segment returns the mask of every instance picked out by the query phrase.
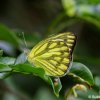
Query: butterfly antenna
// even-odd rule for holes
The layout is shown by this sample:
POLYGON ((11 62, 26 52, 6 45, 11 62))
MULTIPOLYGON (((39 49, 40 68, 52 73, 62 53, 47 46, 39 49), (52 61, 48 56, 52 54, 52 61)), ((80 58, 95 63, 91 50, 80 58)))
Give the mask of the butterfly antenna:
POLYGON ((22 32, 22 34, 25 46, 27 49, 27 44, 25 38, 24 32, 22 32))
POLYGON ((29 51, 28 48, 25 37, 24 32, 22 32, 23 42, 24 40, 24 47, 25 45, 24 49, 24 53, 27 53, 29 51))

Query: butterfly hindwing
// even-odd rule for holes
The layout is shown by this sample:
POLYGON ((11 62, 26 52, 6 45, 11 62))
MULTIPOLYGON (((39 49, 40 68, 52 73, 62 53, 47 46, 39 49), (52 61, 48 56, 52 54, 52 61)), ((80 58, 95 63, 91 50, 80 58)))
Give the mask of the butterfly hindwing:
MULTIPOLYGON (((43 69, 44 66, 45 69, 50 71, 49 73, 47 72, 48 75, 53 74, 51 75, 58 76, 63 75, 67 70, 68 67, 70 62, 70 58, 71 58, 69 50, 65 42, 64 44, 64 41, 60 40, 58 40, 60 41, 56 40, 50 40, 52 41, 48 41, 48 44, 46 48, 45 49, 47 50, 44 50, 34 57, 36 57, 35 61, 36 60, 38 60, 38 61, 43 69), (61 43, 63 42, 63 44, 61 43)), ((45 47, 43 46, 47 44, 45 42, 44 45, 39 49, 41 50, 43 48, 45 47)))
POLYGON ((75 42, 75 35, 72 33, 61 33, 63 34, 59 34, 46 39, 41 42, 34 47, 29 54, 28 57, 29 62, 33 63, 35 66, 40 67, 44 69, 47 75, 54 76, 60 76, 64 75, 67 71, 69 67, 70 63, 72 59, 72 53, 75 42))

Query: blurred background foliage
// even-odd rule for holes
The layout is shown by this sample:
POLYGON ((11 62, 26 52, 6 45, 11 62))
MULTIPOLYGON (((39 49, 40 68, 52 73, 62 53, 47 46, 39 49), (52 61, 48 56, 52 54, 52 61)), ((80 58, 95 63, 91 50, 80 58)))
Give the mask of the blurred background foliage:
MULTIPOLYGON (((79 96, 76 100, 88 100, 88 95, 91 94, 100 95, 100 0, 1 0, 0 3, 0 48, 0 52, 4 51, 3 56, 7 56, 16 57, 22 52, 26 41, 27 47, 28 48, 32 49, 31 48, 37 43, 44 38, 56 33, 64 32, 69 31, 74 32, 77 36, 77 41, 73 56, 75 62, 76 61, 81 62, 89 67, 89 68, 92 72, 94 76, 95 84, 92 91, 90 90, 89 89, 87 95, 84 95, 84 92, 77 91, 79 96), (25 36, 25 42, 23 37, 23 32, 25 36)), ((60 98, 56 98, 53 93, 50 87, 41 79, 37 77, 34 77, 30 75, 25 75, 16 73, 4 80, 0 80, 0 100, 46 100, 44 99, 51 100, 64 100, 63 95, 64 97, 65 93, 70 86, 74 83, 71 79, 72 78, 66 76, 61 78, 63 88, 60 93, 60 98)), ((70 100, 74 100, 76 99, 72 96, 71 95, 70 100)), ((1 73, 0 76, 1 78, 1 73)))

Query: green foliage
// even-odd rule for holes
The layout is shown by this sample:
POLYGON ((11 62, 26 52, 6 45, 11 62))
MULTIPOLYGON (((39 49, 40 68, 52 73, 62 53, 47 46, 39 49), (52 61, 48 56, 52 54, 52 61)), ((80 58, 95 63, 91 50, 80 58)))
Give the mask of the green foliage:
MULTIPOLYGON (((62 87, 61 83, 59 78, 55 79, 54 77, 53 79, 46 75, 45 76, 45 71, 41 68, 37 68, 30 64, 24 62, 27 60, 25 60, 26 58, 25 53, 22 53, 16 60, 13 58, 8 58, 10 57, 5 58, 1 58, 0 61, 1 64, 0 65, 1 79, 4 78, 4 72, 7 72, 8 75, 8 72, 11 73, 17 72, 25 74, 31 74, 37 76, 38 76, 44 80, 52 86, 55 94, 58 98, 59 97, 59 93, 62 87), (5 63, 8 62, 10 63, 5 63)), ((93 77, 89 69, 84 65, 80 63, 73 63, 71 70, 69 75, 73 75, 75 79, 76 76, 77 78, 78 76, 79 80, 83 80, 82 79, 86 82, 88 83, 86 84, 93 85, 93 77)))
POLYGON ((84 83, 85 82, 91 86, 95 84, 94 83, 93 77, 91 72, 84 64, 76 62, 74 62, 70 71, 70 75, 73 75, 73 77, 78 77, 80 81, 81 79, 84 83))
POLYGON ((8 66, 6 65, 1 63, 0 66, 0 72, 7 72, 13 70, 8 66))
POLYGON ((15 61, 15 58, 9 57, 0 57, 0 62, 2 62, 4 64, 9 65, 13 65, 15 61))
MULTIPOLYGON (((37 90, 36 95, 33 91, 32 93, 32 97, 34 93, 34 97, 31 98, 33 99, 39 100, 43 100, 49 98, 51 99, 49 100, 56 100, 55 98, 50 91, 49 87, 50 85, 53 89, 54 94, 58 97, 60 96, 61 97, 56 99, 58 100, 62 100, 66 98, 66 100, 72 99, 72 97, 76 100, 89 100, 93 99, 92 95, 96 96, 100 96, 100 67, 99 69, 100 63, 100 45, 99 47, 100 39, 100 0, 62 0, 62 2, 60 2, 61 12, 59 12, 54 15, 53 14, 53 19, 47 19, 46 23, 44 22, 43 18, 38 20, 42 20, 43 25, 36 25, 36 29, 38 30, 32 30, 32 33, 25 32, 23 36, 22 32, 23 33, 20 29, 15 31, 2 24, 0 24, 0 75, 1 83, 3 80, 4 90, 3 90, 2 90, 2 86, 0 82, 0 93, 4 93, 2 91, 6 92, 2 95, 4 95, 6 99, 4 100, 8 100, 18 98, 27 98, 27 100, 31 100, 30 98, 25 96, 30 95, 26 91, 30 92, 28 90, 24 91, 25 93, 22 94, 19 92, 24 90, 18 90, 18 89, 21 85, 23 80, 24 85, 27 84, 25 87, 26 89, 29 85, 26 83, 30 80, 28 78, 28 81, 23 79, 31 75, 34 82, 29 86, 33 89, 31 90, 37 90), (71 31, 77 33, 77 40, 75 49, 73 55, 73 62, 68 74, 65 76, 59 78, 55 77, 52 77, 45 75, 45 71, 41 68, 38 68, 33 65, 30 64, 27 60, 27 55, 26 51, 30 48, 31 48, 41 40, 49 35, 61 32, 65 32, 63 31, 71 31), (46 88, 45 90, 42 86, 43 81, 44 83, 46 88), (20 75, 24 75, 24 78, 20 76, 18 79, 17 74, 20 75), (15 74, 15 83, 13 82, 12 81, 15 74), (40 79, 39 78, 43 80, 39 81, 38 81, 34 78, 40 79), (19 85, 17 89, 13 89, 11 89, 19 85), (27 44, 27 48, 25 48, 25 41, 27 44), (22 82, 17 83, 17 79, 22 82), (39 89, 38 91, 36 87, 40 88, 39 89), (36 80, 38 82, 35 84, 36 80), (7 91, 3 91, 6 89, 7 89, 7 91), (45 24, 49 23, 49 25, 45 24), (89 95, 91 98, 89 99, 89 95), (8 87, 5 86, 8 85, 8 87), (24 37, 25 39, 22 38, 24 37), (13 83, 8 83, 11 82, 13 83), (65 98, 64 96, 65 93, 65 98)), ((46 17, 50 14, 51 16, 51 11, 46 17)), ((38 5, 37 7, 34 9, 38 9, 38 5)), ((41 10, 40 9, 36 11, 36 12, 41 10)), ((47 8, 46 6, 46 10, 47 12, 47 8)), ((44 18, 44 14, 43 12, 43 16, 44 18)), ((33 25, 32 28, 34 27, 33 25)))
POLYGON ((98 1, 98 4, 92 4, 96 2, 91 1, 93 2, 89 3, 91 2, 88 2, 89 1, 91 0, 86 0, 88 1, 87 2, 84 0, 84 2, 85 3, 81 2, 81 0, 76 1, 74 0, 62 0, 63 6, 67 15, 71 17, 74 17, 75 16, 84 20, 88 21, 92 23, 98 27, 100 28, 100 22, 99 24, 100 18, 100 12, 99 8, 100 4, 100 1, 98 1))
POLYGON ((53 81, 50 77, 45 75, 45 71, 43 69, 39 68, 37 68, 29 64, 22 63, 24 62, 22 61, 26 58, 25 53, 22 53, 16 60, 16 62, 14 58, 6 57, 8 58, 1 58, 0 61, 0 78, 2 79, 6 77, 4 77, 6 73, 3 72, 7 72, 8 75, 8 71, 10 73, 17 72, 27 74, 31 74, 37 76, 38 76, 50 84, 53 88, 54 92, 57 97, 59 97, 59 93, 61 89, 62 86, 59 78, 58 81, 57 81, 55 86, 53 82, 53 81))

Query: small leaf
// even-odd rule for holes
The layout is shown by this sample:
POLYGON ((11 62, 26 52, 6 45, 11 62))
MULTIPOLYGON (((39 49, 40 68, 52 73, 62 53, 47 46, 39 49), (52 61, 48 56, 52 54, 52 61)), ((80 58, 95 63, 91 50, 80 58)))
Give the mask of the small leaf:
POLYGON ((54 93, 57 97, 59 97, 59 93, 62 88, 62 85, 60 79, 58 78, 56 82, 52 80, 55 80, 50 78, 52 77, 50 77, 46 75, 44 76, 46 77, 40 77, 47 82, 47 84, 48 82, 50 86, 51 85, 53 89, 54 93))
POLYGON ((11 68, 7 65, 0 63, 0 72, 5 72, 13 70, 11 69, 13 68, 11 68))
POLYGON ((0 63, 8 65, 13 65, 15 61, 15 58, 9 57, 0 57, 0 63))
POLYGON ((71 73, 76 76, 83 80, 85 81, 83 82, 85 82, 90 85, 90 86, 94 84, 94 81, 93 76, 90 70, 83 64, 78 62, 74 62, 71 69, 69 75, 71 73))
POLYGON ((62 84, 61 83, 60 78, 55 78, 53 84, 52 85, 54 92, 57 97, 59 97, 59 93, 62 88, 62 84))
POLYGON ((66 100, 69 100, 69 96, 73 95, 72 94, 76 97, 78 97, 77 90, 78 90, 82 91, 87 92, 87 87, 85 85, 81 84, 76 84, 75 86, 71 87, 70 88, 67 92, 66 95, 66 100))

